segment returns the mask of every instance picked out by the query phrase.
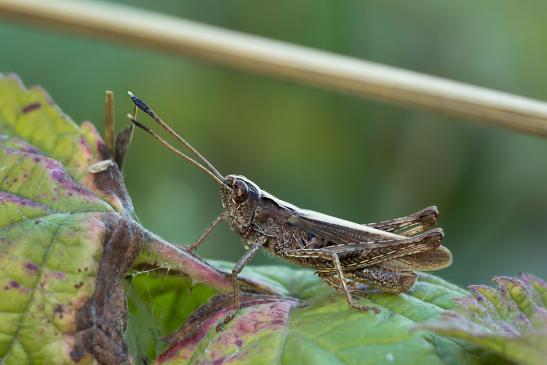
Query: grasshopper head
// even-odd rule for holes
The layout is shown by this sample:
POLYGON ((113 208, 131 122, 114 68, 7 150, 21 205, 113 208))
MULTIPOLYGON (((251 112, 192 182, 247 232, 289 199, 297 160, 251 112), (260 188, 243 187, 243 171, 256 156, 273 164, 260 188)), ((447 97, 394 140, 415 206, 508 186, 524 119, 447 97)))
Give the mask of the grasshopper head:
POLYGON ((229 175, 224 178, 224 183, 221 187, 221 192, 222 204, 230 219, 229 220, 232 227, 236 232, 242 234, 246 232, 253 220, 256 208, 259 203, 261 192, 257 185, 243 176, 237 175, 229 175))

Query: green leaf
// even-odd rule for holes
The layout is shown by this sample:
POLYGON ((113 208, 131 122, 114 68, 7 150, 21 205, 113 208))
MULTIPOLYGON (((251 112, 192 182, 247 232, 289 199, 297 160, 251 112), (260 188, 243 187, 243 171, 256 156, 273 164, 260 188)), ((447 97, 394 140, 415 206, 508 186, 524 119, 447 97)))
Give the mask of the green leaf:
POLYGON ((185 276, 173 275, 160 271, 135 272, 129 277, 126 290, 129 304, 127 337, 129 348, 135 359, 154 359, 160 354, 167 349, 167 343, 163 340, 166 335, 177 330, 184 321, 201 305, 209 300, 217 292, 209 286, 199 283, 192 285, 192 278, 185 276))
MULTIPOLYGON (((277 297, 247 294, 243 296, 243 308, 221 333, 214 329, 229 311, 230 299, 225 296, 217 296, 189 318, 179 331, 169 337, 171 348, 159 357, 157 364, 190 364, 213 363, 248 364, 468 364, 503 363, 501 359, 490 355, 474 347, 427 332, 414 331, 416 324, 439 316, 445 309, 453 307, 453 299, 463 297, 467 292, 432 275, 421 274, 415 286, 409 293, 400 295, 373 293, 361 300, 362 304, 376 308, 379 312, 360 312, 348 306, 344 297, 323 284, 311 271, 290 269, 286 267, 269 266, 265 267, 251 267, 243 271, 244 275, 265 278, 282 286, 290 297, 277 297)), ((216 263, 223 268, 230 265, 225 263, 216 263)))
POLYGON ((426 323, 422 327, 443 335, 460 338, 504 356, 521 364, 538 365, 547 364, 547 283, 538 278, 528 274, 524 274, 519 277, 496 277, 492 280, 497 284, 497 288, 480 285, 470 286, 472 294, 457 300, 458 306, 453 310, 445 312, 439 320, 426 323))

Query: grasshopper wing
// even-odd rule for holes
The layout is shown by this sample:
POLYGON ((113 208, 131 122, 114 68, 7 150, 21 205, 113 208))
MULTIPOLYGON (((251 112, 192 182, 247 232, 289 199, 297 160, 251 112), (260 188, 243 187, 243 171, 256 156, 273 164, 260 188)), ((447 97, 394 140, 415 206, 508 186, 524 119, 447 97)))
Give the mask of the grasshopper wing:
POLYGON ((360 243, 383 240, 403 238, 403 237, 392 233, 360 224, 338 218, 310 210, 301 209, 287 202, 281 200, 262 190, 262 197, 270 200, 280 207, 289 212, 286 222, 288 225, 299 229, 305 232, 309 235, 317 238, 318 242, 316 247, 332 245, 360 243))
POLYGON ((289 223, 313 235, 317 238, 313 245, 308 245, 306 249, 308 255, 313 255, 315 250, 318 257, 328 255, 336 254, 346 268, 355 269, 379 264, 402 258, 402 260, 407 256, 412 257, 408 260, 393 262, 392 266, 399 266, 401 271, 406 271, 411 267, 417 266, 414 261, 421 261, 424 267, 428 261, 423 256, 418 256, 413 260, 413 255, 419 255, 438 248, 443 237, 442 230, 435 229, 414 237, 405 237, 386 232, 380 231, 370 227, 332 217, 319 213, 301 210, 294 212, 288 220, 289 223))
POLYGON ((441 245, 441 246, 422 252, 405 256, 399 258, 381 263, 380 266, 385 269, 400 271, 430 271, 443 269, 451 265, 452 261, 452 254, 447 247, 441 245))
POLYGON ((404 237, 364 225, 308 210, 297 209, 293 211, 293 214, 287 219, 287 223, 293 226, 297 227, 318 238, 326 246, 345 244, 353 244, 391 240, 404 239, 404 237))
MULTIPOLYGON (((418 236, 406 237, 317 212, 298 208, 291 204, 278 199, 266 193, 265 197, 271 199, 279 206, 288 210, 290 214, 286 221, 287 224, 307 234, 309 238, 304 250, 307 257, 323 257, 333 254, 337 254, 346 267, 351 268, 365 267, 386 262, 408 256, 410 260, 397 262, 392 265, 400 266, 402 270, 415 266, 415 261, 427 261, 418 254, 439 248, 443 236, 441 229, 432 230, 418 236)), ((301 249, 292 253, 299 256, 301 249)))
POLYGON ((402 217, 379 222, 366 224, 367 226, 378 229, 383 231, 390 232, 404 236, 412 236, 423 232, 435 226, 439 213, 436 206, 430 206, 412 214, 402 217))

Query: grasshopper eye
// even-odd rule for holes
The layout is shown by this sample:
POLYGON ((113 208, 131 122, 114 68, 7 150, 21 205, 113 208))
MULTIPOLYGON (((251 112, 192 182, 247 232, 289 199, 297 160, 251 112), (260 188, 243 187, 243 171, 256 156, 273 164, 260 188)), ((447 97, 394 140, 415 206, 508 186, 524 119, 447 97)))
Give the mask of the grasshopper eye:
POLYGON ((244 181, 240 180, 236 180, 236 181, 234 185, 234 201, 237 203, 241 203, 247 199, 249 195, 249 189, 247 185, 244 181))

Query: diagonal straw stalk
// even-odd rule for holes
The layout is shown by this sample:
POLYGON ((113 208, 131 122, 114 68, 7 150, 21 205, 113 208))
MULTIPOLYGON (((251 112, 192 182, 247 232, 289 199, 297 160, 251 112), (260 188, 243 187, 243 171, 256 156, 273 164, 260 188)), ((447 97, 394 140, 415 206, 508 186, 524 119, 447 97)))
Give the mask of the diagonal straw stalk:
POLYGON ((169 52, 268 76, 391 103, 447 114, 485 123, 490 125, 547 137, 547 103, 392 67, 236 32, 130 7, 94 1, 30 0, 0 0, 0 13, 6 20, 56 28, 65 31, 79 32, 95 38, 100 37, 169 52))

